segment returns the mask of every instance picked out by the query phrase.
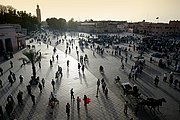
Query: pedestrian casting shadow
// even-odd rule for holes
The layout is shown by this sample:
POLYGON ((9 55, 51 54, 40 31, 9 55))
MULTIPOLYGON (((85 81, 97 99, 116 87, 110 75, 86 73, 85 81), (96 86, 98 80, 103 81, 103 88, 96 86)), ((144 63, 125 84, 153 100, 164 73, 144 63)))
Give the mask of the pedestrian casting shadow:
POLYGON ((32 119, 35 112, 38 104, 40 101, 41 95, 43 94, 40 93, 37 98, 36 101, 35 105, 33 105, 27 117, 28 120, 31 120, 32 119))
POLYGON ((81 47, 80 45, 80 49, 84 54, 84 47, 81 47))
POLYGON ((104 55, 97 53, 97 55, 98 55, 102 58, 108 60, 104 55))
POLYGON ((56 84, 54 85, 56 85, 54 93, 55 92, 56 94, 59 90, 61 85, 61 81, 62 79, 61 78, 56 80, 56 84))
POLYGON ((101 74, 104 79, 107 84, 108 82, 108 85, 110 85, 109 81, 106 75, 105 74, 101 74))
POLYGON ((8 94, 8 92, 12 86, 9 85, 11 84, 6 84, 6 86, 3 85, 3 88, 0 89, 0 98, 4 98, 3 97, 7 92, 8 94))
MULTIPOLYGON (((98 108, 100 109, 102 114, 103 114, 103 119, 105 120, 106 119, 105 116, 106 118, 104 111, 103 113, 103 108, 101 107, 98 108)), ((96 97, 99 105, 100 107, 101 105, 100 101, 98 97, 96 97)), ((99 90, 99 92, 100 92, 100 91, 99 90)))
POLYGON ((67 67, 67 78, 69 78, 69 67, 67 67))
POLYGON ((86 68, 88 69, 87 66, 89 66, 89 60, 86 60, 84 63, 86 68))
POLYGON ((92 116, 89 115, 88 110, 88 106, 84 106, 86 116, 86 120, 93 120, 92 116))
POLYGON ((22 67, 21 67, 14 72, 16 73, 22 69, 22 67))
POLYGON ((5 71, 3 72, 4 74, 10 70, 11 68, 12 67, 9 68, 5 71))
POLYGON ((176 102, 179 104, 180 102, 180 100, 171 95, 170 93, 161 87, 158 87, 159 89, 171 98, 176 102))
POLYGON ((21 115, 24 110, 24 106, 25 107, 27 102, 29 98, 29 95, 25 95, 27 96, 23 99, 23 105, 19 105, 18 103, 14 109, 13 113, 12 113, 14 117, 14 118, 19 119, 21 115))
MULTIPOLYGON (((137 84, 140 91, 140 94, 141 92, 144 96, 149 97, 155 97, 155 94, 148 89, 141 83, 137 80, 138 81, 130 81, 133 83, 137 84)), ((152 89, 157 89, 155 87, 152 89)), ((142 80, 142 82, 143 82, 143 81, 142 80)))
POLYGON ((153 83, 153 77, 152 77, 146 73, 144 72, 142 72, 141 75, 140 74, 138 78, 142 80, 141 81, 145 83, 150 87, 155 89, 156 88, 154 84, 153 83), (144 78, 145 77, 147 78, 144 78))
POLYGON ((57 117, 59 113, 59 107, 57 106, 55 106, 52 110, 51 106, 47 106, 46 111, 45 119, 48 120, 57 120, 57 117))
POLYGON ((74 105, 75 101, 71 99, 71 116, 70 114, 71 120, 74 120, 74 105))
POLYGON ((115 108, 114 109, 114 105, 109 97, 107 100, 101 92, 99 92, 100 99, 101 99, 104 106, 107 112, 105 113, 109 113, 108 114, 110 117, 115 119, 116 120, 120 120, 120 117, 119 117, 117 112, 115 108))
POLYGON ((87 88, 88 88, 88 85, 85 74, 83 72, 83 77, 82 77, 84 81, 87 88))
POLYGON ((79 76, 80 84, 82 84, 82 76, 80 72, 79 71, 79 76))
POLYGON ((11 95, 14 95, 18 88, 21 84, 18 84, 13 90, 11 93, 11 95))
POLYGON ((47 78, 49 75, 52 69, 52 67, 50 66, 47 71, 46 74, 45 78, 47 78))
POLYGON ((144 68, 145 70, 152 73, 152 74, 161 76, 163 74, 157 70, 152 68, 151 66, 148 66, 144 68))
POLYGON ((98 58, 96 56, 96 52, 93 54, 94 58, 98 58))

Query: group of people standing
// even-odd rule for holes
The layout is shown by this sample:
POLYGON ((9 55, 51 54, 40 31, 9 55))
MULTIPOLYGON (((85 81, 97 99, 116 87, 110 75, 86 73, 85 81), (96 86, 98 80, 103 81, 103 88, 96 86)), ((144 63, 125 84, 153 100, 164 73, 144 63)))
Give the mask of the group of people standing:
MULTIPOLYGON (((81 104, 80 104, 83 99, 85 108, 86 112, 87 110, 87 104, 91 103, 90 102, 90 98, 86 97, 88 96, 86 95, 85 94, 82 100, 81 99, 78 95, 76 99, 77 107, 78 115, 80 111, 80 108, 81 104)), ((66 105, 66 111, 68 119, 70 117, 70 113, 71 109, 70 111, 71 107, 69 101, 66 105)), ((71 103, 75 101, 74 91, 72 87, 70 91, 71 99, 71 103)), ((73 103, 72 105, 74 105, 73 103)))
MULTIPOLYGON (((173 85, 175 89, 178 88, 178 85, 180 90, 180 81, 176 78, 174 78, 174 72, 170 72, 169 76, 169 80, 167 74, 168 73, 164 73, 163 78, 163 82, 168 82, 170 87, 173 85)), ((160 80, 158 79, 160 79, 158 75, 156 75, 154 79, 154 83, 157 88, 159 83, 160 80)))

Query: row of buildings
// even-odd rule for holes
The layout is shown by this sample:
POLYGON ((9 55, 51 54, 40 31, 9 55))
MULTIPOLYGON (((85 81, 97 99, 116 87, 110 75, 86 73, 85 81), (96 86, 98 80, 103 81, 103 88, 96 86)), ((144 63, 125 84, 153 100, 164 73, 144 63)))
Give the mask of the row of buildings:
POLYGON ((82 32, 95 33, 111 33, 126 32, 130 32, 134 33, 147 35, 162 36, 180 36, 180 21, 169 21, 169 23, 158 23, 146 22, 145 20, 141 22, 139 22, 129 23, 125 21, 99 21, 85 22, 81 22, 78 26, 78 31, 82 32))
POLYGON ((129 23, 128 22, 128 27, 129 31, 133 32, 134 33, 147 35, 160 36, 180 36, 180 21, 169 21, 169 23, 158 23, 146 22, 145 20, 141 22, 129 23))
POLYGON ((128 25, 126 21, 94 21, 92 22, 82 22, 79 24, 77 29, 79 29, 77 30, 81 32, 96 33, 111 33, 126 32, 128 29, 128 25))
MULTIPOLYGON (((156 23, 148 22, 144 21, 140 22, 129 23, 125 21, 93 21, 89 22, 81 22, 78 26, 78 31, 80 32, 95 33, 111 33, 130 32, 140 34, 158 36, 180 36, 180 21, 171 21, 168 23, 156 23)), ((22 28, 21 27, 20 25, 16 24, 1 24, 0 27, 0 52, 5 51, 11 52, 15 52, 22 48, 26 46, 25 41, 27 38, 27 30, 22 28)))

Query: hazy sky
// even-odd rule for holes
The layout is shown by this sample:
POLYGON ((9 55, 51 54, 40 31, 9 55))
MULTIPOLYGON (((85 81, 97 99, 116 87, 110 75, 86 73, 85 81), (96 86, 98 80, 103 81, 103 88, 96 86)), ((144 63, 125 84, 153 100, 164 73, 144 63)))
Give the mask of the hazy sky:
POLYGON ((84 21, 85 19, 102 20, 126 20, 130 22, 137 21, 141 21, 143 20, 157 22, 167 22, 170 20, 180 20, 180 0, 0 0, 0 4, 7 5, 11 5, 18 10, 27 10, 25 11, 30 12, 34 15, 36 15, 36 5, 39 4, 41 10, 42 20, 46 20, 46 18, 54 17, 61 18, 59 17, 64 18, 68 21, 71 17, 72 18, 79 21, 79 20, 84 21), (154 19, 159 16, 159 19, 154 19))

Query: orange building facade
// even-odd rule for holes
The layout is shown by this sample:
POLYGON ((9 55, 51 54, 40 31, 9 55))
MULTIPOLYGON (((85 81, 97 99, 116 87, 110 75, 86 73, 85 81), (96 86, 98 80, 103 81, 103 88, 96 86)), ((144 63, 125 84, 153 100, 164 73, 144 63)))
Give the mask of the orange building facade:
POLYGON ((141 21, 143 22, 129 23, 128 28, 134 33, 147 35, 162 36, 180 36, 180 21, 169 21, 169 23, 156 23, 141 21))

